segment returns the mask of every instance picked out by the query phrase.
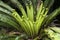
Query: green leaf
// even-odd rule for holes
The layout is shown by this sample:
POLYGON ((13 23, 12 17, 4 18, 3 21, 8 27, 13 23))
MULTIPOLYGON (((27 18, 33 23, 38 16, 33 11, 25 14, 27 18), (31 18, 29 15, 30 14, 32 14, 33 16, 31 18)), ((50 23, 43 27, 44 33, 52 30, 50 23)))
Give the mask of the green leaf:
POLYGON ((45 0, 44 2, 44 6, 48 8, 50 8, 54 2, 54 0, 45 0))
POLYGON ((0 7, 4 7, 5 8, 11 12, 12 12, 13 8, 12 8, 1 0, 0 1, 0 7))
MULTIPOLYGON (((0 14, 0 21, 1 21, 8 24, 12 26, 18 30, 20 29, 18 27, 20 26, 18 24, 9 18, 10 17, 1 13, 0 14)), ((3 26, 3 25, 2 24, 2 26, 3 26)))
POLYGON ((47 26, 56 16, 60 14, 60 8, 57 9, 52 12, 52 13, 47 16, 45 22, 46 22, 45 26, 47 26))
POLYGON ((14 4, 15 4, 22 13, 25 19, 27 19, 27 17, 26 12, 21 4, 18 0, 9 0, 14 4))
POLYGON ((55 31, 56 32, 60 34, 60 27, 50 27, 50 29, 55 31))
POLYGON ((26 5, 27 13, 29 20, 31 20, 33 23, 34 19, 34 10, 32 2, 30 0, 29 5, 27 2, 26 5))
POLYGON ((43 9, 43 2, 41 2, 41 6, 40 4, 38 11, 37 9, 37 13, 36 20, 38 20, 40 16, 43 9))
POLYGON ((60 33, 57 32, 56 29, 57 28, 59 27, 54 28, 54 27, 49 28, 51 27, 48 28, 44 30, 47 36, 52 40, 60 40, 60 33), (52 28, 52 29, 51 30, 51 28, 52 28), (54 29, 56 30, 53 30, 54 29))

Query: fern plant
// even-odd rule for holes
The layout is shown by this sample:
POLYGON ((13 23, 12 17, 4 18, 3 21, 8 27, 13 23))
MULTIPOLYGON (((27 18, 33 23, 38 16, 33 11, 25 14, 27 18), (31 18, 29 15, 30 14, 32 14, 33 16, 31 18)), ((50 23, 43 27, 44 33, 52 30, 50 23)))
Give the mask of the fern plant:
MULTIPOLYGON (((18 0, 9 0, 10 2, 17 6, 16 6, 19 10, 21 12, 22 15, 19 15, 19 13, 15 9, 9 6, 9 5, 3 2, 2 0, 0 0, 0 26, 11 27, 11 28, 13 27, 16 29, 20 32, 23 31, 22 34, 26 34, 21 37, 21 35, 17 37, 17 38, 15 37, 16 39, 12 39, 12 40, 24 40, 24 38, 23 37, 27 37, 27 39, 25 39, 25 40, 32 39, 32 40, 37 40, 40 39, 41 40, 43 36, 47 34, 48 35, 48 33, 47 32, 49 32, 50 30, 47 31, 47 32, 45 30, 47 30, 46 28, 50 28, 48 27, 49 25, 56 16, 59 15, 60 12, 60 7, 55 10, 54 11, 48 15, 49 10, 52 5, 54 1, 54 0, 46 0, 43 2, 42 0, 40 5, 39 5, 39 8, 37 9, 37 5, 35 5, 33 4, 32 0, 22 0, 25 6, 25 9, 24 6, 18 0), (45 32, 47 33, 45 34, 45 32), (22 38, 22 39, 19 38, 22 38), (36 6, 36 7, 35 6, 36 6), (43 32, 44 32, 44 33, 43 32), (40 37, 39 36, 40 36, 40 37), (39 38, 38 37, 39 37, 39 38)), ((48 40, 43 38, 43 40, 48 40)), ((7 38, 6 40, 8 40, 7 38)), ((54 29, 55 29, 55 28, 54 29)), ((52 35, 51 35, 52 36, 52 35)), ((47 38, 47 37, 46 37, 47 38)), ((50 39, 49 39, 50 40, 50 39)), ((51 40, 52 40, 52 39, 51 40)))

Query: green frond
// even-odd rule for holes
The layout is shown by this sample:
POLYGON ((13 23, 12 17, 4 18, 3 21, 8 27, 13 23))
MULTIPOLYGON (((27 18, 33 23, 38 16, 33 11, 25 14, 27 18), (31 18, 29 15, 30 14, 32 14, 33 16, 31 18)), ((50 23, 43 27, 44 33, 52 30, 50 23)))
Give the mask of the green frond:
POLYGON ((46 25, 45 23, 46 27, 56 16, 60 14, 60 8, 59 8, 55 10, 50 14, 48 15, 45 21, 46 21, 46 25))

